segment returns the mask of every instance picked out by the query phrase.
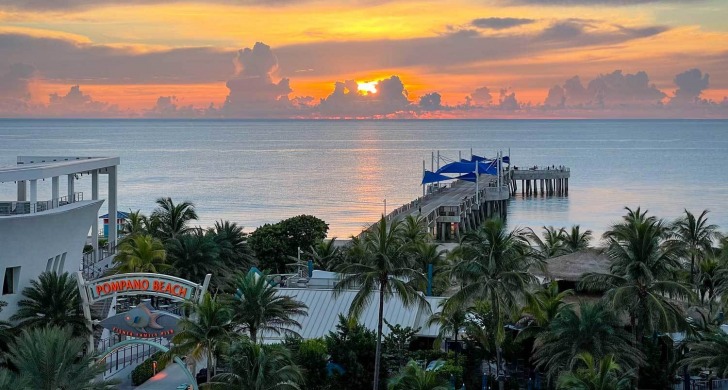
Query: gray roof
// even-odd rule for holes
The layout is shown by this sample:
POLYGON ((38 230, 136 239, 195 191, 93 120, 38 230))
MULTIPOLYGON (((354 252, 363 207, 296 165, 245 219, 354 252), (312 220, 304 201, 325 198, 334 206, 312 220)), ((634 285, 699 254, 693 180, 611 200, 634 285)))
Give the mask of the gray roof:
MULTIPOLYGON (((610 268, 611 262, 610 258, 601 251, 594 249, 588 249, 581 251, 572 253, 565 255, 552 258, 546 260, 547 274, 542 276, 545 276, 550 280, 580 281, 582 275, 589 272, 608 273, 610 268)), ((537 274, 543 274, 537 270, 532 270, 537 274)))
MULTIPOLYGON (((356 290, 344 291, 334 299, 333 289, 280 288, 278 292, 302 302, 308 307, 308 316, 297 316, 293 318, 301 324, 302 329, 293 329, 305 339, 309 339, 323 337, 331 331, 335 332, 339 314, 347 316, 351 304, 357 292, 356 290)), ((392 325, 398 324, 404 327, 421 328, 417 336, 422 337, 436 337, 439 331, 438 325, 429 326, 425 325, 431 315, 430 311, 421 309, 417 306, 405 307, 399 299, 393 298, 385 302, 384 313, 384 318, 392 325)), ((377 330, 379 305, 378 296, 375 296, 359 318, 359 322, 373 331, 377 330)), ((429 304, 433 313, 440 311, 439 304, 447 298, 441 297, 425 297, 429 304)), ((270 341, 280 340, 283 336, 271 335, 266 335, 265 340, 270 341)), ((383 335, 390 333, 386 324, 383 328, 383 335)))

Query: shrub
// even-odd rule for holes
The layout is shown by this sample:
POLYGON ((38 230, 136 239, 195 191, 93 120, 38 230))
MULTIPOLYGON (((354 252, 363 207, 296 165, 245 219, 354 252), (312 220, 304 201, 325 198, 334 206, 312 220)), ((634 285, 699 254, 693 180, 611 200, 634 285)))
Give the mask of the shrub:
POLYGON ((133 386, 138 386, 140 385, 149 379, 154 375, 153 364, 155 360, 158 362, 157 370, 158 372, 165 368, 161 364, 162 357, 163 353, 161 351, 153 354, 147 359, 139 365, 132 370, 131 377, 133 386))

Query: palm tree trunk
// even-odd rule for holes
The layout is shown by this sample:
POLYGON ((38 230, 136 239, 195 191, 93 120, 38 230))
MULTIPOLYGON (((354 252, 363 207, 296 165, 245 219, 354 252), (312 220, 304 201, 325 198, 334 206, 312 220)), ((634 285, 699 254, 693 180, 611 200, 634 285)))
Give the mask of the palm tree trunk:
POLYGON ((502 350, 500 344, 498 344, 500 343, 496 344, 497 362, 497 379, 499 386, 499 390, 504 390, 505 388, 505 373, 503 372, 502 365, 502 350))
POLYGON ((257 329, 254 327, 250 327, 249 331, 251 340, 253 343, 257 343, 257 329))
POLYGON ((385 285, 380 283, 379 311, 378 316, 378 322, 377 339, 375 361, 375 368, 373 386, 373 390, 378 390, 379 386, 380 369, 381 361, 381 345, 382 339, 383 317, 384 293, 385 285))
POLYGON ((212 353, 210 349, 208 349, 207 364, 207 368, 206 372, 207 376, 207 380, 206 382, 208 385, 209 386, 211 379, 211 375, 212 353))

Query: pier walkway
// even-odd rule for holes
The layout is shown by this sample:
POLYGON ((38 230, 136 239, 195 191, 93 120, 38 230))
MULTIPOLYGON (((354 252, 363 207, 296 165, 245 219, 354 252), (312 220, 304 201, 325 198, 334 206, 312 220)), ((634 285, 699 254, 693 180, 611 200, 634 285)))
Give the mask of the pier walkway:
POLYGON ((404 219, 408 216, 420 216, 424 218, 431 234, 439 240, 444 241, 455 239, 465 232, 476 228, 485 219, 497 216, 505 218, 507 202, 510 197, 509 182, 505 172, 499 189, 497 176, 485 175, 480 175, 478 183, 478 191, 476 195, 476 183, 467 181, 457 180, 450 183, 431 186, 429 193, 410 202, 390 212, 386 217, 387 221, 404 219))
POLYGON ((540 195, 553 196, 557 196, 568 195, 570 172, 569 167, 559 166, 541 167, 535 166, 528 168, 515 168, 511 171, 510 181, 512 194, 515 195, 518 190, 518 182, 521 181, 521 191, 523 195, 539 195, 540 189, 540 195))

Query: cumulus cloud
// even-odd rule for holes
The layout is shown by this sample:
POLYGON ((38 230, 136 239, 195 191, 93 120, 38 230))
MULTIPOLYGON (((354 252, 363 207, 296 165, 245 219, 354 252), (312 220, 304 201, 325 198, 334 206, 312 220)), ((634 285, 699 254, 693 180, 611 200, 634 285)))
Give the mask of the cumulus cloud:
POLYGON ((36 71, 34 67, 27 64, 17 63, 10 66, 6 72, 0 75, 0 113, 11 114, 16 114, 25 111, 29 108, 29 103, 31 98, 30 85, 36 75, 36 71))
POLYGON ((566 80, 563 85, 556 85, 551 88, 545 101, 544 106, 555 108, 602 108, 620 106, 654 106, 659 104, 667 95, 657 88, 654 84, 650 83, 649 77, 646 72, 642 71, 627 75, 620 70, 616 70, 611 73, 599 75, 588 83, 587 88, 583 86, 580 78, 576 76, 566 80))
POLYGON ((335 83, 334 91, 328 96, 320 101, 317 110, 321 115, 332 117, 369 117, 384 116, 408 109, 410 105, 407 92, 402 82, 398 76, 394 75, 389 78, 377 81, 375 85, 376 93, 364 94, 358 90, 358 83, 353 80, 335 83))
POLYGON ((441 96, 438 92, 431 92, 433 93, 428 93, 420 97, 418 105, 422 110, 429 111, 434 111, 441 110, 445 107, 442 105, 441 96))
POLYGON ((493 97, 489 88, 484 86, 476 89, 473 93, 466 98, 466 100, 480 106, 485 106, 490 105, 493 101, 493 97))
POLYGON ((709 74, 703 74, 701 70, 694 68, 681 73, 675 76, 674 81, 675 85, 678 87, 670 101, 671 104, 680 104, 700 102, 700 98, 703 91, 709 88, 709 74))
POLYGON ((515 92, 510 90, 506 88, 502 88, 499 93, 499 103, 497 107, 502 110, 510 111, 514 111, 518 110, 522 108, 522 104, 517 100, 515 92))
POLYGON ((226 85, 229 90, 229 94, 224 102, 223 111, 226 116, 259 117, 266 117, 284 115, 291 109, 292 105, 288 98, 288 94, 292 92, 288 78, 283 78, 278 83, 273 82, 272 75, 278 68, 278 61, 269 46, 257 41, 252 49, 248 48, 239 51, 234 62, 238 71, 236 77, 227 81, 226 85))
POLYGON ((565 106, 566 98, 566 94, 564 88, 558 85, 555 85, 549 89, 547 97, 543 105, 550 107, 555 108, 562 108, 565 106))
POLYGON ((146 117, 161 118, 190 118, 206 116, 215 113, 215 107, 211 104, 208 109, 195 108, 193 105, 180 105, 179 99, 175 96, 159 96, 154 106, 144 114, 146 117))
POLYGON ((475 27, 486 29, 501 30, 510 28, 522 25, 534 23, 535 21, 534 19, 506 17, 506 18, 491 17, 489 18, 480 18, 472 20, 471 25, 475 27))
POLYGON ((49 116, 56 116, 69 117, 82 116, 95 117, 116 116, 120 114, 117 106, 103 102, 94 100, 90 95, 86 94, 81 90, 79 85, 75 85, 70 87, 68 92, 64 95, 53 93, 49 95, 49 103, 43 112, 49 116))

